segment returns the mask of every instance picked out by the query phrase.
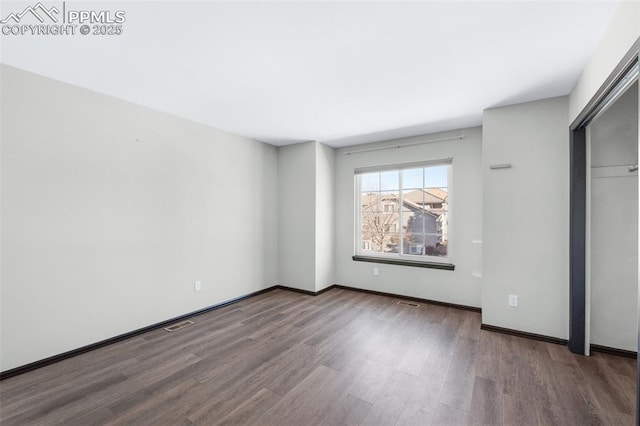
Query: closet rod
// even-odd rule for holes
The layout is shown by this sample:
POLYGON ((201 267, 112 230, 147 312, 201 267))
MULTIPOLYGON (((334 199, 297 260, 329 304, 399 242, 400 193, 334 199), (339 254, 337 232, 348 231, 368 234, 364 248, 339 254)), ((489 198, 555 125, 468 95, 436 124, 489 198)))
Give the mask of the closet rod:
POLYGON ((598 168, 605 168, 624 167, 628 167, 630 170, 631 171, 636 171, 638 168, 638 164, 618 164, 614 165, 606 165, 594 166, 590 167, 593 169, 598 168), (633 168, 635 168, 635 170, 631 170, 633 168))

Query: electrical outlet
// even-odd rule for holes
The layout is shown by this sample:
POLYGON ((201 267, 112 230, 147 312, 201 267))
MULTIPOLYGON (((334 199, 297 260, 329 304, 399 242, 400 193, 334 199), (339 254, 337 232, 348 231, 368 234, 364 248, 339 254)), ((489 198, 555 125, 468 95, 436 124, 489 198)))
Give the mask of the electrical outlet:
POLYGON ((379 276, 379 269, 378 267, 374 267, 373 270, 373 275, 375 276, 379 276))
POLYGON ((201 290, 201 281, 195 281, 194 284, 194 291, 197 292, 201 290))
POLYGON ((509 299, 508 302, 509 306, 514 307, 518 307, 518 296, 516 295, 509 295, 509 299))

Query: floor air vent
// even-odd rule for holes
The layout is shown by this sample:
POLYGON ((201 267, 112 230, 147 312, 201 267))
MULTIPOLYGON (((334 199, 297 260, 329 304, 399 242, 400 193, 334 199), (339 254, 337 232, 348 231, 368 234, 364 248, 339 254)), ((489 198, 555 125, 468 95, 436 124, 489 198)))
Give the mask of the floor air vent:
POLYGON ((411 302, 403 301, 399 301, 398 304, 401 305, 412 307, 419 307, 419 304, 411 302))
POLYGON ((183 328, 187 327, 195 323, 192 322, 194 321, 187 320, 169 326, 164 328, 165 330, 169 332, 176 331, 183 328))

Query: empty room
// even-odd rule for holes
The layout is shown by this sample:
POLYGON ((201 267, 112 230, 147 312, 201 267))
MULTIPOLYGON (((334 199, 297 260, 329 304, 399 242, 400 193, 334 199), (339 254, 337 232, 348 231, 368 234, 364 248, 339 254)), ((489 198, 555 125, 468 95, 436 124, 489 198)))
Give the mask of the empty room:
POLYGON ((638 183, 640 2, 636 1, 474 1, 1 1, 0 7, 0 425, 638 425, 639 255, 638 183))

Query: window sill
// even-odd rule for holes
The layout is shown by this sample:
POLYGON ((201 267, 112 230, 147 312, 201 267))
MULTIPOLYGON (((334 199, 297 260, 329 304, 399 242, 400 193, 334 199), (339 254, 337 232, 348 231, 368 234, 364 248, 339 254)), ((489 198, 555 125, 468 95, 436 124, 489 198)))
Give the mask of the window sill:
POLYGON ((447 263, 427 262, 415 261, 402 259, 398 259, 377 257, 354 255, 352 258, 353 261, 359 261, 386 264, 427 268, 454 271, 455 265, 447 263))

